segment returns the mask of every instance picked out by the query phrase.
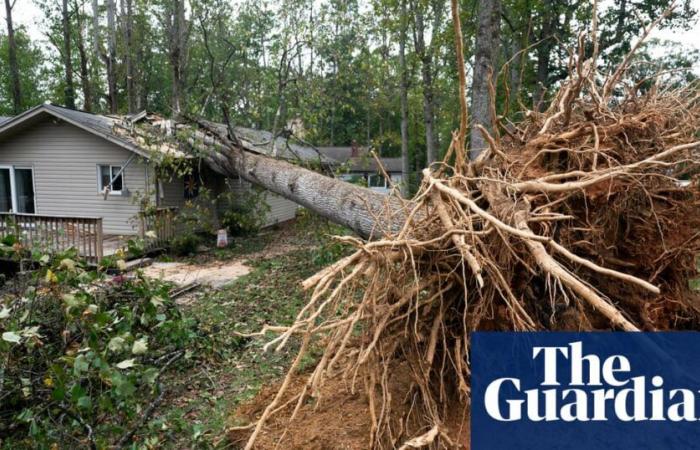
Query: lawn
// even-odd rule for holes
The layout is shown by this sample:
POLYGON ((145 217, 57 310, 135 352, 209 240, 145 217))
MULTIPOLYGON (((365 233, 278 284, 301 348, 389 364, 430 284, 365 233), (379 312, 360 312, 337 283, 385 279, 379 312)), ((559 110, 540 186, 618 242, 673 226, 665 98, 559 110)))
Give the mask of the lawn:
POLYGON ((193 258, 225 260, 250 255, 247 263, 252 269, 250 273, 217 290, 202 290, 181 305, 184 314, 198 321, 200 331, 207 336, 207 345, 189 370, 170 374, 165 381, 168 387, 165 401, 142 435, 150 436, 144 445, 174 448, 221 448, 229 446, 224 437, 226 428, 231 425, 231 414, 240 403, 253 397, 263 385, 282 377, 298 347, 294 342, 279 353, 261 351, 267 339, 260 337, 242 337, 236 333, 258 332, 265 324, 290 324, 307 299, 301 288, 301 282, 335 258, 338 248, 326 241, 320 245, 318 240, 310 239, 307 229, 296 227, 291 230, 268 232, 249 240, 244 244, 235 242, 229 249, 213 251, 193 258), (280 247, 292 249, 280 254, 280 247), (293 246, 283 247, 293 241, 293 246))

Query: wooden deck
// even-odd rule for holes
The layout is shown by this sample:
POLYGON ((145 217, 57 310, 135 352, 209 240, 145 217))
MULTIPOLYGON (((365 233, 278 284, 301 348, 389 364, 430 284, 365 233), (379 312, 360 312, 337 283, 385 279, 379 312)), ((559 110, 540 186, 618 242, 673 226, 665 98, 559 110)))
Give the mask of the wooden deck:
POLYGON ((133 236, 104 235, 102 218, 96 217, 53 216, 30 214, 0 213, 0 239, 10 235, 14 235, 25 249, 37 249, 49 253, 55 253, 75 248, 81 256, 90 262, 96 263, 106 256, 114 255, 118 249, 126 247, 127 240, 136 236, 145 240, 146 250, 164 246, 175 234, 174 216, 177 211, 173 208, 159 208, 152 213, 139 215, 137 233, 133 236))

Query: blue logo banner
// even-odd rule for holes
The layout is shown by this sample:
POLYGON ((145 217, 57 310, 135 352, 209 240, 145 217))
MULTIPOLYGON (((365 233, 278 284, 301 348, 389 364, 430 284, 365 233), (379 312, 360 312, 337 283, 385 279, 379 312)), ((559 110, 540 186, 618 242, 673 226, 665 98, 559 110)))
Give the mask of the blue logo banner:
POLYGON ((700 332, 628 333, 604 332, 578 333, 543 332, 519 333, 476 332, 471 335, 472 389, 471 450, 528 449, 538 450, 629 449, 700 449, 700 332))

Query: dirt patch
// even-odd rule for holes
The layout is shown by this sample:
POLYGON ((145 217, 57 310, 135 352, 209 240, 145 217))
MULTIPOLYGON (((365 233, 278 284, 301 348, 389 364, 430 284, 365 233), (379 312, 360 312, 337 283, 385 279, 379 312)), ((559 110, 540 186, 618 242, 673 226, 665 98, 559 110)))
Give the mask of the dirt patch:
POLYGON ((212 262, 202 265, 177 262, 157 262, 144 269, 144 274, 148 277, 159 279, 180 285, 184 285, 195 282, 215 288, 219 288, 235 280, 240 277, 249 274, 251 269, 239 260, 225 262, 212 262))
MULTIPOLYGON (((337 377, 326 382, 322 389, 320 399, 310 399, 301 407, 293 422, 288 421, 297 403, 296 398, 303 388, 306 381, 306 376, 296 376, 282 403, 288 402, 284 409, 269 419, 256 441, 254 449, 265 450, 279 448, 289 449, 320 450, 340 449, 345 450, 359 450, 369 448, 370 430, 371 423, 369 401, 364 388, 358 383, 356 392, 352 392, 349 382, 337 377)), ((390 385, 392 404, 399 416, 409 416, 415 399, 409 370, 395 370, 390 385)), ((256 397, 236 410, 231 421, 234 427, 254 423, 274 397, 280 386, 276 384, 264 387, 256 397)), ((450 406, 445 425, 449 435, 458 437, 457 448, 469 450, 469 411, 466 405, 458 403, 450 406)), ((406 441, 428 431, 415 428, 416 421, 409 419, 408 424, 393 423, 392 428, 395 432, 392 443, 387 442, 385 448, 398 448, 406 441)), ((253 429, 234 429, 227 434, 233 446, 244 446, 253 429)))

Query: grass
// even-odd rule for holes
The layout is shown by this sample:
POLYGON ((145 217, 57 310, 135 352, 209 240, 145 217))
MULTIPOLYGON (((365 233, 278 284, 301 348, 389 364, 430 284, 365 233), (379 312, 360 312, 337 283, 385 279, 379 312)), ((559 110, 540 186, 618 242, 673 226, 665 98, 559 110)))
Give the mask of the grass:
MULTIPOLYGON (((186 372, 173 375, 165 382, 170 386, 166 399, 158 415, 149 425, 151 432, 159 436, 158 441, 143 443, 172 448, 212 448, 222 444, 223 433, 229 423, 231 413, 240 403, 253 397, 264 384, 281 377, 289 364, 296 348, 294 344, 279 353, 263 353, 261 348, 266 339, 240 337, 233 332, 256 332, 265 324, 290 324, 305 301, 305 296, 300 287, 300 282, 317 271, 319 267, 311 262, 318 250, 306 249, 267 259, 260 258, 249 262, 253 270, 247 275, 238 279, 221 290, 204 292, 194 301, 184 307, 184 313, 198 321, 202 332, 209 336, 209 348, 204 352, 208 357, 202 358, 186 372)), ((218 258, 232 258, 231 253, 241 251, 236 249, 224 254, 214 254, 218 258)), ((246 251, 254 252, 258 244, 251 244, 246 251)))

